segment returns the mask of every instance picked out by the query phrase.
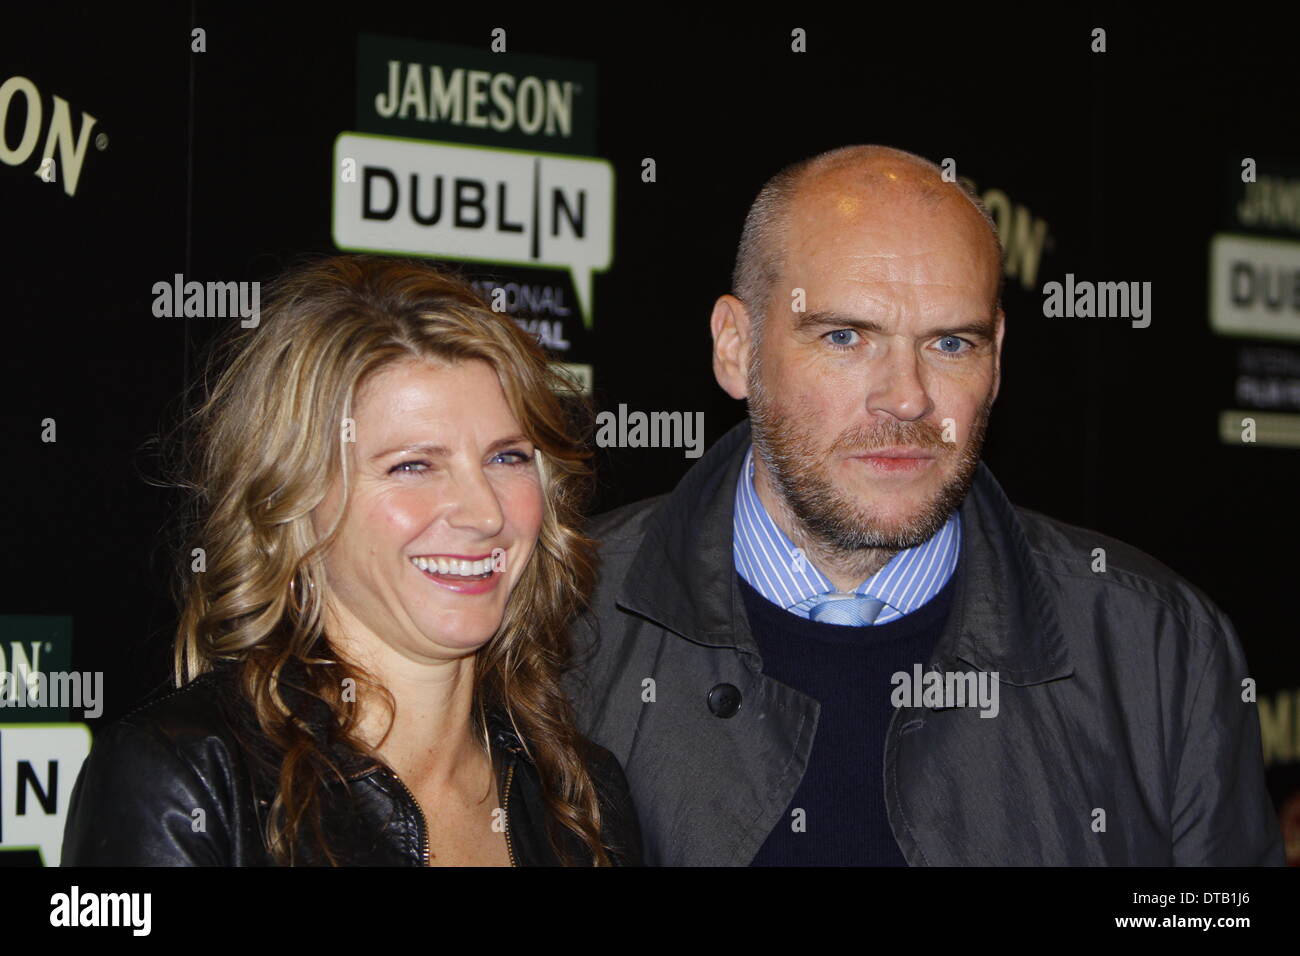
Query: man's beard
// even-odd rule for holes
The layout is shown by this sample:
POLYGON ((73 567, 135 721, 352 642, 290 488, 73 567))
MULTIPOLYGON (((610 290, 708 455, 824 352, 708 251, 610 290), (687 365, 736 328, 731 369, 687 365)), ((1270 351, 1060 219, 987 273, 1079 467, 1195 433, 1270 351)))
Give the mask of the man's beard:
POLYGON ((828 475, 828 463, 849 455, 897 445, 937 449, 936 467, 944 465, 954 456, 952 443, 942 441, 942 430, 930 423, 897 421, 847 429, 825 451, 818 448, 813 439, 815 422, 799 422, 767 394, 758 381, 757 368, 751 364, 748 405, 754 446, 765 465, 777 494, 808 536, 830 552, 844 554, 865 549, 884 549, 895 552, 923 544, 940 530, 967 495, 979 462, 992 401, 991 391, 982 404, 972 424, 970 437, 955 455, 956 471, 920 510, 896 527, 888 527, 869 503, 847 497, 836 488, 828 475))

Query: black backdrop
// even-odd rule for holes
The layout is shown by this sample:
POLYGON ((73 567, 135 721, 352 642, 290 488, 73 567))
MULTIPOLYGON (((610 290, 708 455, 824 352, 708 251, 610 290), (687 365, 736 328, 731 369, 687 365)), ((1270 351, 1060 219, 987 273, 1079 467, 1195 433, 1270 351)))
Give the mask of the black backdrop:
MULTIPOLYGON (((598 75, 596 150, 616 171, 614 264, 595 279, 595 328, 586 347, 600 408, 703 411, 709 444, 744 414, 712 381, 707 318, 714 297, 725 291, 745 209, 764 180, 785 163, 840 144, 875 141, 958 162, 959 171, 1047 222, 1048 236, 1032 287, 1008 277, 1003 381, 984 456, 1013 501, 1132 542, 1206 589, 1234 620, 1261 690, 1274 709, 1300 702, 1300 663, 1293 620, 1296 450, 1222 444, 1216 420, 1234 401, 1235 342, 1213 334, 1207 318, 1208 242, 1224 221, 1239 159, 1300 163, 1294 115, 1296 82, 1280 36, 1258 24, 1142 23, 1119 17, 948 21, 920 12, 914 21, 815 19, 708 21, 639 8, 599 15, 446 17, 446 5, 249 6, 202 3, 133 7, 74 4, 2 15, 0 78, 30 77, 48 111, 54 94, 96 117, 107 146, 89 148, 75 198, 34 176, 35 162, 0 167, 5 302, 0 417, 6 459, 0 613, 71 617, 75 668, 106 672, 105 720, 117 717, 164 678, 173 619, 162 533, 173 499, 144 480, 158 468, 146 446, 191 377, 198 352, 223 319, 154 318, 152 285, 179 273, 202 280, 266 280, 301 253, 332 252, 329 200, 334 136, 355 127, 357 35, 373 33, 484 48, 494 27, 506 28, 510 51, 593 61, 598 75), (1141 330, 1123 321, 1043 318, 1042 284, 1065 276, 1153 283, 1153 324, 1141 330), (1108 28, 1108 53, 1088 52, 1092 27, 1108 28), (791 28, 808 30, 808 53, 790 52, 791 28), (191 27, 206 29, 207 52, 190 52, 191 27), (44 418, 58 421, 58 443, 39 441, 44 418), (641 182, 643 158, 656 159, 657 182, 641 182)), ((598 509, 668 490, 691 463, 679 450, 625 449, 600 451, 598 509)), ((1277 806, 1300 788, 1299 729, 1269 763, 1270 788, 1277 806)), ((24 117, 11 109, 5 142, 19 142, 24 117)))

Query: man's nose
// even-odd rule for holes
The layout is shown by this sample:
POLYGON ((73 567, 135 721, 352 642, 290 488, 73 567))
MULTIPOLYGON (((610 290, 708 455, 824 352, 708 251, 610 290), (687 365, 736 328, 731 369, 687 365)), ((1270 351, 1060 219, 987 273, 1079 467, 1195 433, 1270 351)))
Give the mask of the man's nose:
POLYGON ((451 488, 451 500, 447 502, 446 521, 453 527, 473 532, 482 537, 488 538, 497 535, 503 527, 504 514, 494 487, 481 467, 469 467, 459 471, 451 488))
POLYGON ((867 401, 868 410, 872 412, 887 412, 898 420, 912 421, 922 418, 933 410, 932 402, 925 385, 921 362, 914 349, 901 343, 891 342, 871 365, 867 401))

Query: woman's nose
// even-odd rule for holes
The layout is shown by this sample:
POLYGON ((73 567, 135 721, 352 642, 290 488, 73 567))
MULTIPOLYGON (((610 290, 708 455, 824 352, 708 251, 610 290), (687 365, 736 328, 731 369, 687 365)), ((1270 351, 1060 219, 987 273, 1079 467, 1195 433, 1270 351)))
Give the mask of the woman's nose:
POLYGON ((504 523, 504 513, 494 487, 481 469, 473 469, 458 475, 451 489, 451 499, 447 513, 447 522, 454 527, 470 530, 483 537, 493 537, 499 533, 504 523))

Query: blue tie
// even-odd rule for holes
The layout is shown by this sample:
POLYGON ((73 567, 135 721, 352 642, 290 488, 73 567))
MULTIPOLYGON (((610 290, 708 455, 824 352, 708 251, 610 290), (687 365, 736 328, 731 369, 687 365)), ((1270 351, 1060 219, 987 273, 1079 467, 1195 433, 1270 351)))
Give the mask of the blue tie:
POLYGON ((853 626, 862 626, 872 624, 884 606, 884 602, 877 598, 866 595, 846 595, 832 594, 821 599, 810 608, 810 619, 819 622, 853 626))

